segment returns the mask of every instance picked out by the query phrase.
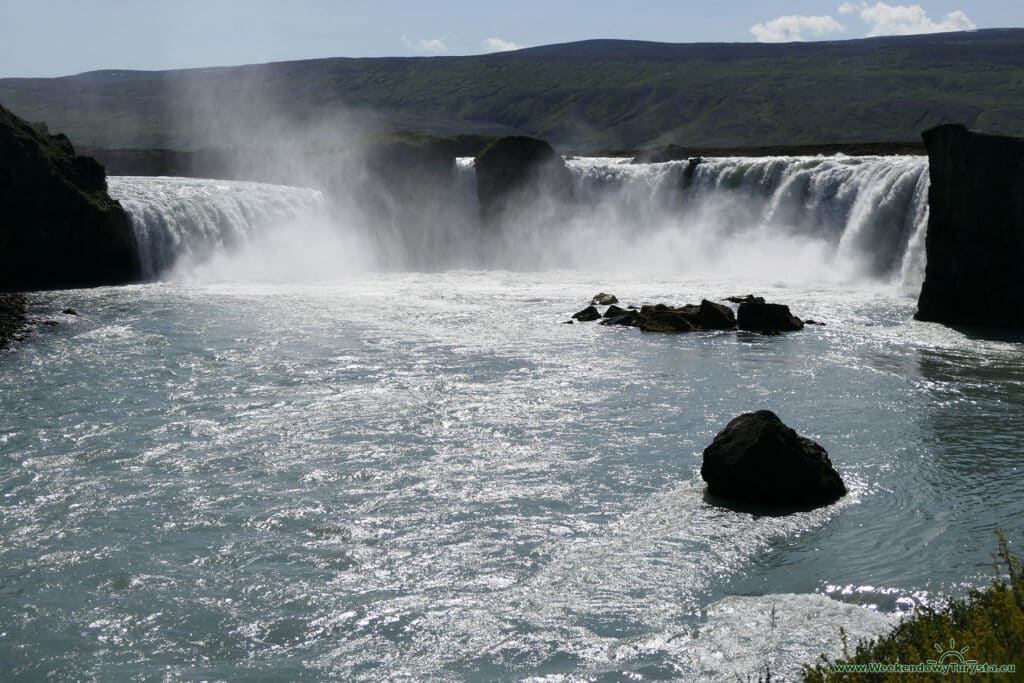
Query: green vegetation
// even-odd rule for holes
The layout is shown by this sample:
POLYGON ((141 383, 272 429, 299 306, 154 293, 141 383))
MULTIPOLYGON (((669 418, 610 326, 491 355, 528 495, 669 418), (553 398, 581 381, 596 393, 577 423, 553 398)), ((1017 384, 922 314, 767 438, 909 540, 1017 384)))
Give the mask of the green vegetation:
MULTIPOLYGON (((813 683, 829 681, 883 681, 890 682, 930 680, 939 681, 1017 681, 1024 671, 1024 569, 1020 560, 1010 553, 1005 536, 997 531, 998 551, 994 554, 996 577, 987 589, 972 592, 966 600, 955 600, 937 608, 926 608, 916 613, 887 635, 877 640, 859 644, 854 653, 850 654, 844 642, 844 656, 834 663, 823 656, 823 662, 813 668, 807 667, 805 680, 813 683), (915 664, 943 660, 942 655, 936 647, 942 650, 960 651, 966 647, 963 658, 981 663, 1016 666, 1017 673, 960 674, 922 673, 838 673, 833 670, 833 664, 841 665, 878 663, 893 664, 915 664)), ((957 657, 945 658, 945 663, 957 663, 957 657)))
POLYGON ((921 130, 949 120, 1008 134, 1024 134, 1024 28, 798 44, 706 44, 680 45, 623 41, 590 41, 481 56, 426 58, 330 59, 240 67, 164 72, 96 72, 58 79, 0 79, 0 101, 29 120, 45 120, 83 145, 112 148, 187 148, 248 146, 278 139, 282 128, 304 130, 320 138, 401 130, 422 130, 438 133, 529 134, 575 150, 623 149, 674 143, 694 147, 733 147, 885 141, 918 141, 921 130))

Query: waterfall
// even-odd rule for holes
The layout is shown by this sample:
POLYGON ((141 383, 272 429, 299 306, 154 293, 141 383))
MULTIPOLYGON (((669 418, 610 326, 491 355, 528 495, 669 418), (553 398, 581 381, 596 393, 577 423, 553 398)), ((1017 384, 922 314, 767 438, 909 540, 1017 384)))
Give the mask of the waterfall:
POLYGON ((567 162, 576 177, 577 196, 590 206, 613 202, 636 240, 667 229, 712 249, 725 243, 740 247, 744 241, 798 245, 804 249, 815 242, 820 248, 812 252, 835 268, 865 278, 898 284, 910 290, 920 286, 924 263, 923 242, 927 224, 928 158, 917 156, 857 157, 813 157, 709 158, 694 164, 687 161, 635 165, 620 159, 581 158, 567 162))
MULTIPOLYGON (((566 162, 575 180, 575 203, 556 207, 543 197, 534 198, 521 218, 497 232, 479 226, 475 169, 471 157, 456 160, 450 192, 412 210, 381 212, 379 196, 373 213, 358 210, 359 196, 331 202, 316 190, 248 182, 171 178, 111 177, 110 192, 121 200, 134 225, 146 274, 152 280, 170 271, 244 254, 261 274, 269 268, 288 278, 286 261, 304 277, 314 270, 329 275, 352 267, 417 269, 496 268, 539 270, 561 268, 654 270, 683 275, 882 282, 915 292, 923 277, 928 185, 927 158, 914 156, 862 157, 816 157, 712 158, 654 164, 633 164, 621 158, 572 158, 566 162)), ((383 205, 401 205, 402 197, 394 196, 383 205)))
POLYGON ((180 262, 198 263, 225 249, 237 248, 275 228, 296 220, 322 219, 326 215, 323 195, 316 190, 249 182, 163 177, 112 177, 107 180, 111 195, 119 200, 131 219, 138 245, 144 275, 148 280, 156 279, 180 262))

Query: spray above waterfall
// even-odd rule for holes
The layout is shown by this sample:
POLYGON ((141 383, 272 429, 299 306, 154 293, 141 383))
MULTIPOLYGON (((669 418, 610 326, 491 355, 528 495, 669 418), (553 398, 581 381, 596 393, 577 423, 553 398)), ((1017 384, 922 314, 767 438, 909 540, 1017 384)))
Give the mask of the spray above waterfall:
POLYGON ((355 269, 430 270, 478 268, 524 270, 570 269, 783 281, 895 284, 911 292, 921 283, 924 262, 923 243, 927 220, 927 158, 912 156, 865 157, 820 157, 712 158, 655 164, 633 164, 617 158, 578 158, 567 161, 574 185, 574 200, 566 207, 541 193, 527 201, 515 219, 495 228, 480 224, 473 159, 458 159, 438 196, 418 196, 412 206, 399 211, 407 191, 375 186, 372 211, 358 191, 334 198, 310 189, 256 183, 162 178, 111 178, 110 187, 131 216, 149 278, 174 276, 293 279, 341 277, 355 269))

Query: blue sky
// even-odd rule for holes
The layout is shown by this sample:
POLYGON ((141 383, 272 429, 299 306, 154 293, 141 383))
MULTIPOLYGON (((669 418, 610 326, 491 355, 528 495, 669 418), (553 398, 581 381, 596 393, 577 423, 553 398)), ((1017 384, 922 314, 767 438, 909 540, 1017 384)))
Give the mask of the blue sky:
POLYGON ((514 2, 485 0, 414 3, 391 0, 330 2, 326 0, 177 0, 168 3, 145 0, 0 0, 0 76, 55 76, 105 68, 160 69, 239 64, 333 56, 349 57, 477 54, 511 48, 595 38, 623 38, 675 42, 844 39, 875 35, 961 29, 1024 26, 1024 0, 925 0, 919 3, 770 1, 742 0, 725 2, 677 0, 673 2, 518 0, 514 2))

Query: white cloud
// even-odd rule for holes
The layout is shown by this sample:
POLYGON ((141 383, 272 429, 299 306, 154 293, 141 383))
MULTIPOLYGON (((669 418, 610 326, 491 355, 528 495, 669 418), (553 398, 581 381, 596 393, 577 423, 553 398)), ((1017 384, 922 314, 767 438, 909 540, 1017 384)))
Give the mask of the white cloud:
POLYGON ((755 24, 750 30, 759 42, 782 42, 801 41, 806 39, 805 32, 810 37, 820 37, 830 33, 843 31, 844 27, 831 16, 804 16, 791 15, 779 17, 764 23, 755 24))
POLYGON ((521 49, 523 46, 514 42, 495 37, 490 37, 481 42, 482 46, 489 52, 497 52, 515 50, 521 49))
POLYGON ((972 30, 977 27, 962 10, 951 11, 939 22, 933 21, 920 5, 893 6, 880 2, 873 5, 862 4, 859 13, 860 17, 871 26, 867 36, 920 34, 953 31, 972 30))
POLYGON ((406 47, 414 51, 437 55, 447 53, 449 49, 445 43, 445 38, 421 39, 413 41, 409 39, 406 35, 401 35, 401 41, 406 47))
POLYGON ((856 7, 852 3, 844 2, 838 8, 838 12, 841 14, 850 14, 856 11, 856 7))

